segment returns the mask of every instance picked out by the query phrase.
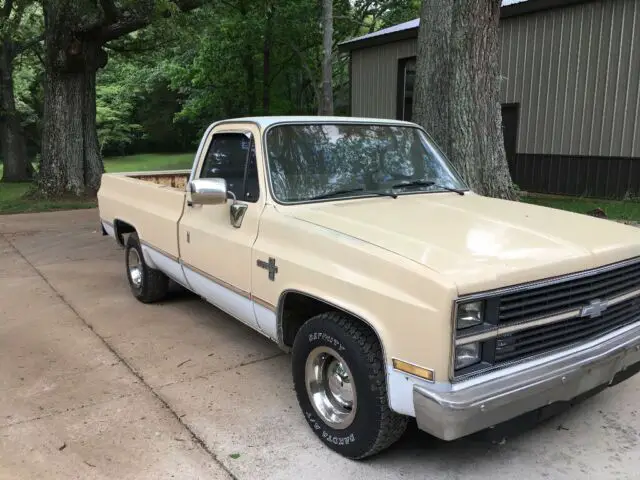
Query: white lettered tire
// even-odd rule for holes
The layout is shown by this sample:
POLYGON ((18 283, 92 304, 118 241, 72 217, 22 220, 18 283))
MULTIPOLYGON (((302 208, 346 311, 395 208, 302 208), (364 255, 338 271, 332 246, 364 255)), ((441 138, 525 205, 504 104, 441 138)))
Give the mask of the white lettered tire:
POLYGON ((387 448, 398 440, 406 429, 408 418, 392 411, 388 404, 385 365, 381 346, 374 332, 366 325, 340 312, 330 312, 315 316, 306 322, 297 333, 292 352, 293 380, 298 400, 304 416, 313 431, 324 444, 347 458, 360 459, 371 456, 387 448))

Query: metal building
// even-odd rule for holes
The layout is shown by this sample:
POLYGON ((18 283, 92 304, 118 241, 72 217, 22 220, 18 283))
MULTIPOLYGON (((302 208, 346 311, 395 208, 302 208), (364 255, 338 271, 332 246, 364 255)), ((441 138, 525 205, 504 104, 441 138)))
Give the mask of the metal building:
MULTIPOLYGON (((640 0, 527 0, 514 3, 503 2, 500 24, 501 46, 501 97, 505 145, 513 180, 521 189, 533 192, 618 198, 640 195, 640 0)), ((351 115, 388 118, 411 119, 415 64, 419 19, 341 43, 340 49, 350 55, 350 89, 351 115)))

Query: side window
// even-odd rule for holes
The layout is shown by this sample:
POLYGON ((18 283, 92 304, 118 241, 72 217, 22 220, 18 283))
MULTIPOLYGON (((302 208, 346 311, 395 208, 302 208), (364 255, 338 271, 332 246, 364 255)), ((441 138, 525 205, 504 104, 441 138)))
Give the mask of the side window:
POLYGON ((209 178, 218 177, 226 180, 229 191, 233 192, 238 200, 249 202, 257 202, 259 195, 259 187, 255 143, 250 136, 240 133, 220 133, 214 135, 202 167, 200 178, 209 178))

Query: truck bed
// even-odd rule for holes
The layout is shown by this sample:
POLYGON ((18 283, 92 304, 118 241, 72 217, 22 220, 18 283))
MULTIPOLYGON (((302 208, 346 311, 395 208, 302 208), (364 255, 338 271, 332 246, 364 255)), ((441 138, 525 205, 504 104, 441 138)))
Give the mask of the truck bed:
POLYGON ((187 184, 190 174, 189 170, 112 173, 103 173, 101 186, 98 195, 98 201, 101 220, 112 228, 119 222, 134 225, 142 242, 172 257, 179 257, 179 251, 177 233, 177 225, 184 208, 187 184))
POLYGON ((179 171, 168 171, 146 172, 136 172, 124 175, 133 178, 144 181, 166 186, 185 191, 190 175, 190 170, 181 170, 179 171))

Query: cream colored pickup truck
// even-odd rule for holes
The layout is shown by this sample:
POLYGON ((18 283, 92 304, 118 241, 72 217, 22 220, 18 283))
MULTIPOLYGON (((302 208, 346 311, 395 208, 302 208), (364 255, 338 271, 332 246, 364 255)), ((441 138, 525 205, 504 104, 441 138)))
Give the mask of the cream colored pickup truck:
POLYGON ((241 118, 215 123, 204 134, 191 171, 104 174, 98 197, 103 230, 125 248, 126 273, 133 295, 144 303, 163 300, 172 279, 291 352, 293 383, 304 418, 324 444, 348 458, 360 459, 385 449, 400 437, 412 416, 421 430, 450 441, 553 403, 570 400, 632 376, 640 367, 640 230, 607 220, 515 202, 487 198, 471 192, 427 134, 415 124, 390 120, 322 117, 241 118))

